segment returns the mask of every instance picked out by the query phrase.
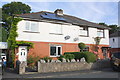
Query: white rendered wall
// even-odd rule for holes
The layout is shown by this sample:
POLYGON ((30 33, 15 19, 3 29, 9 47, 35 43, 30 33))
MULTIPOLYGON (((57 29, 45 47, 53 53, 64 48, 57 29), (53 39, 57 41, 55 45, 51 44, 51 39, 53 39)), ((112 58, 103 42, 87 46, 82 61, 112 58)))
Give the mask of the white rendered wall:
MULTIPOLYGON (((97 37, 97 28, 93 28, 89 27, 89 37, 82 37, 78 35, 80 35, 79 32, 80 27, 79 26, 71 25, 62 25, 62 35, 60 35, 50 34, 50 26, 54 25, 53 23, 41 22, 39 22, 39 33, 24 32, 25 30, 25 21, 23 20, 19 22, 18 27, 18 34, 19 34, 16 40, 32 41, 36 41, 49 42, 54 42, 69 43, 75 43, 84 42, 86 44, 95 44, 95 42, 93 38, 93 37, 97 37), (69 35, 70 37, 70 39, 69 40, 65 40, 64 37, 66 36, 69 35), (72 40, 75 38, 77 37, 80 39, 77 41, 72 40)), ((100 44, 107 45, 109 45, 109 37, 108 33, 109 34, 107 29, 105 29, 105 38, 102 38, 100 44)))
POLYGON ((120 37, 114 37, 110 38, 110 47, 113 48, 120 48, 120 37), (114 43, 113 41, 114 38, 114 43))

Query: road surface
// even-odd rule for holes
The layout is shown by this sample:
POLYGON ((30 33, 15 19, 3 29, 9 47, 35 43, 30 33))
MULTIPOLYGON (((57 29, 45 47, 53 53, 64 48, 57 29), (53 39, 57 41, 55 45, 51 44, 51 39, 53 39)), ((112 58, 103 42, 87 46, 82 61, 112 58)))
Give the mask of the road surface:
POLYGON ((96 70, 90 70, 80 71, 76 71, 62 72, 58 72, 48 73, 44 73, 30 72, 25 73, 27 74, 19 75, 15 73, 15 72, 11 70, 7 70, 2 77, 7 80, 9 78, 19 78, 17 79, 21 78, 24 79, 22 78, 27 78, 31 79, 36 78, 40 79, 41 78, 87 78, 85 79, 92 78, 112 78, 110 79, 114 78, 118 80, 120 80, 117 78, 120 78, 120 72, 116 72, 109 68, 110 69, 96 70))

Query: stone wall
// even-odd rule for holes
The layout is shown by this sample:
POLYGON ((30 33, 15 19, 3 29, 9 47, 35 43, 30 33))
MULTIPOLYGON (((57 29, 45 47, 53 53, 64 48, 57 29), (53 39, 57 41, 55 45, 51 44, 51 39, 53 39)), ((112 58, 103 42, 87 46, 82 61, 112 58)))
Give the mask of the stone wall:
POLYGON ((79 62, 58 62, 48 63, 44 63, 38 62, 38 72, 40 73, 53 72, 68 71, 83 70, 89 69, 87 70, 93 69, 97 69, 110 68, 110 61, 108 60, 104 60, 102 61, 98 61, 94 63, 79 62))
POLYGON ((24 74, 25 72, 26 64, 28 63, 24 62, 17 61, 16 65, 17 63, 15 71, 19 74, 24 74))

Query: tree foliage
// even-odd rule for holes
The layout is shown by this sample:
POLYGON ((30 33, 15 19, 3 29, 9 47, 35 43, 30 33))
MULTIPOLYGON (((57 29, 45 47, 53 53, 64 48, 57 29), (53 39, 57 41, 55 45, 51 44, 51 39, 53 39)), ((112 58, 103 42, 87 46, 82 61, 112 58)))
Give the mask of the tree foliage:
POLYGON ((7 16, 13 16, 15 14, 21 14, 30 13, 31 9, 30 6, 25 4, 21 2, 13 2, 6 4, 2 6, 3 15, 4 14, 7 16))
MULTIPOLYGON (((12 3, 8 3, 2 6, 2 18, 3 22, 5 22, 5 24, 3 24, 3 26, 6 30, 7 32, 5 33, 9 34, 10 32, 10 28, 11 28, 14 16, 17 14, 21 14, 30 13, 31 9, 30 6, 25 4, 21 2, 10 2, 12 3), (13 18, 11 18, 12 16, 13 18)), ((9 36, 8 34, 7 37, 9 36)))
POLYGON ((94 40, 97 46, 98 45, 100 44, 100 40, 103 38, 100 37, 95 37, 94 40))
POLYGON ((85 44, 81 42, 81 43, 78 44, 78 48, 79 47, 82 52, 83 50, 86 46, 85 44))
POLYGON ((101 25, 111 28, 109 31, 109 34, 111 34, 119 30, 120 30, 120 26, 116 25, 108 25, 104 23, 98 23, 101 25))
POLYGON ((22 41, 16 41, 16 46, 14 47, 18 47, 19 44, 25 44, 30 46, 27 47, 28 49, 33 48, 33 43, 32 42, 22 41))
MULTIPOLYGON (((12 27, 11 27, 9 36, 7 40, 8 44, 8 48, 11 52, 10 51, 12 60, 13 64, 14 62, 15 56, 14 52, 15 53, 14 49, 15 51, 16 42, 16 38, 18 35, 17 30, 17 26, 18 22, 22 20, 21 18, 13 18, 13 22, 11 24, 12 27)), ((9 17, 10 20, 12 17, 9 17)))

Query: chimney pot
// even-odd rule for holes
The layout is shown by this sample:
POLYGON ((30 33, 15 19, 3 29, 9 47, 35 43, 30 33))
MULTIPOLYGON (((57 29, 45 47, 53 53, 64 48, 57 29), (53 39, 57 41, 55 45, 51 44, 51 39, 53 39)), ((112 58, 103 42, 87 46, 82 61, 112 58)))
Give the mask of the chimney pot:
POLYGON ((58 9, 53 12, 57 15, 63 15, 63 10, 62 9, 58 9))

